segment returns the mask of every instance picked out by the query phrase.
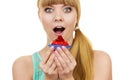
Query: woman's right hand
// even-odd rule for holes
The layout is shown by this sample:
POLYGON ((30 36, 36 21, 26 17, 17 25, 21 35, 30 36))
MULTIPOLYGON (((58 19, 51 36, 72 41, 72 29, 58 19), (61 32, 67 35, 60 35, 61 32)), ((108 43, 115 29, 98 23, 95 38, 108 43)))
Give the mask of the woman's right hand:
POLYGON ((58 78, 58 74, 55 61, 54 60, 55 56, 54 51, 54 47, 51 47, 47 52, 46 54, 45 52, 43 59, 40 64, 40 67, 43 71, 45 75, 45 80, 57 80, 58 78))

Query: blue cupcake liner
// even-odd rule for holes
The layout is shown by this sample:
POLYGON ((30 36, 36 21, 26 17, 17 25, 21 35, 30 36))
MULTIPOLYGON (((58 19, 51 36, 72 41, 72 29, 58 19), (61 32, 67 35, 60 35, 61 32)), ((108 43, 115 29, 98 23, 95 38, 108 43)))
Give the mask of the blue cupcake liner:
MULTIPOLYGON (((57 47, 62 47, 63 45, 51 44, 48 45, 49 47, 54 46, 55 50, 57 47)), ((71 46, 68 45, 64 47, 68 48, 67 49, 69 49, 71 46)))

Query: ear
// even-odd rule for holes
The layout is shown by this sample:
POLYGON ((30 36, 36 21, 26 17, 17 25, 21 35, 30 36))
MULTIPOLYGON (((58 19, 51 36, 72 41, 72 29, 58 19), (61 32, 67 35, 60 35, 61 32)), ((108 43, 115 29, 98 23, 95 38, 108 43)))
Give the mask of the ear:
POLYGON ((76 17, 75 23, 75 27, 79 26, 78 25, 78 21, 76 17))
POLYGON ((38 16, 41 22, 41 17, 40 10, 38 10, 38 16))

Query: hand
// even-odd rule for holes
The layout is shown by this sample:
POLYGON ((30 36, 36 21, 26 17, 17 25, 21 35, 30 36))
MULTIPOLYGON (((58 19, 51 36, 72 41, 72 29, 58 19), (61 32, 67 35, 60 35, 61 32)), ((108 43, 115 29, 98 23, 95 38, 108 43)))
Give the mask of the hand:
POLYGON ((40 66, 43 71, 45 74, 45 80, 57 80, 58 76, 58 74, 55 61, 54 60, 55 56, 54 52, 54 48, 52 47, 51 46, 50 50, 47 51, 47 54, 46 52, 43 58, 43 61, 41 61, 40 66))
POLYGON ((65 80, 74 80, 73 75, 73 71, 76 65, 76 61, 73 57, 71 53, 70 53, 68 49, 63 46, 62 48, 58 47, 55 51, 55 60, 57 67, 58 72, 60 79, 65 80))

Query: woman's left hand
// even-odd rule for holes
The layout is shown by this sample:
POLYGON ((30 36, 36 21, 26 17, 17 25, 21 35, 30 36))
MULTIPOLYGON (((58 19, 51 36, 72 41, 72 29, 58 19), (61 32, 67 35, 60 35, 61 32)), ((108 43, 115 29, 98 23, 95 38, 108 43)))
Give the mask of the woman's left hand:
POLYGON ((65 80, 74 80, 73 75, 73 71, 76 65, 76 61, 74 57, 72 55, 68 49, 63 46, 61 47, 63 48, 58 47, 55 51, 55 57, 56 55, 55 60, 56 63, 59 76, 60 79, 65 80))

